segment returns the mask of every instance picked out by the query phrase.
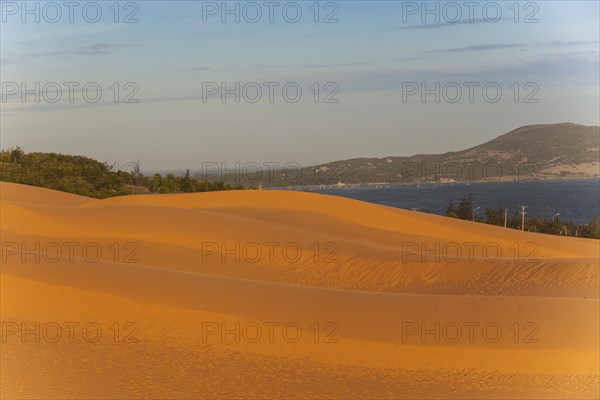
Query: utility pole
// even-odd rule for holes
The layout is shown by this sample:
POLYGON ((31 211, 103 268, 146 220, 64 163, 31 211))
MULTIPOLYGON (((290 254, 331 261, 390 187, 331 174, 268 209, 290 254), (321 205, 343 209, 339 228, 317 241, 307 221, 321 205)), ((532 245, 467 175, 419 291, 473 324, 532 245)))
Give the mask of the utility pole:
POLYGON ((524 231, 525 219, 525 213, 526 215, 525 209, 529 207, 527 206, 518 206, 523 210, 521 211, 522 217, 522 222, 521 227, 523 232, 524 231))
POLYGON ((472 220, 474 223, 475 219, 475 212, 480 209, 480 207, 476 207, 478 208, 473 209, 472 216, 472 220))
POLYGON ((507 219, 508 209, 505 209, 504 218, 504 226, 506 229, 507 225, 507 219))

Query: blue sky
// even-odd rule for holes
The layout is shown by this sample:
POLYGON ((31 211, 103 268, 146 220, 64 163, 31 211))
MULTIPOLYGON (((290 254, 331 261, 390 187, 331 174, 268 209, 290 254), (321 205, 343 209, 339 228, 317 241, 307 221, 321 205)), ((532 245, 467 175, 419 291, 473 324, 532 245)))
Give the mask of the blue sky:
POLYGON ((3 95, 1 122, 3 148, 19 145, 29 151, 52 151, 92 156, 103 161, 124 162, 140 158, 143 167, 152 169, 197 167, 201 162, 241 162, 290 161, 305 164, 357 157, 379 157, 451 151, 477 145, 517 127, 528 124, 566 122, 599 124, 599 2, 591 1, 501 2, 478 2, 471 17, 463 2, 428 2, 440 10, 438 23, 432 13, 422 17, 422 2, 366 1, 319 2, 318 24, 314 20, 315 2, 275 2, 274 23, 269 22, 265 2, 256 2, 263 15, 255 24, 243 20, 254 17, 247 2, 227 2, 227 8, 240 8, 240 23, 230 14, 222 21, 223 2, 176 1, 119 2, 119 22, 115 24, 113 2, 98 2, 102 15, 96 23, 86 21, 78 7, 70 23, 64 7, 62 17, 55 24, 45 20, 55 18, 51 6, 44 16, 40 2, 40 23, 35 22, 33 14, 22 15, 21 2, 2 1, 1 48, 3 95), (34 88, 37 81, 42 87, 49 82, 99 83, 103 98, 97 103, 86 102, 76 90, 73 104, 64 100, 35 102, 32 94, 22 102, 20 93, 7 95, 7 82, 34 88), (201 99, 206 82, 225 83, 228 88, 255 82, 265 89, 264 82, 278 82, 273 104, 265 93, 256 103, 226 97, 222 103, 220 93, 201 99), (434 88, 436 83, 449 89, 438 104, 432 94, 422 101, 420 93, 404 97, 411 83, 434 88), (281 97, 281 87, 290 82, 302 89, 301 99, 294 104, 281 97), (482 97, 481 88, 490 82, 501 87, 502 99, 493 103, 482 97), (122 103, 128 81, 136 84, 138 104, 122 103), (286 5, 291 20, 298 6, 303 14, 296 23, 287 22, 281 10, 286 5), (472 102, 467 100, 465 82, 478 83, 472 102), (454 97, 452 82, 462 87, 462 99, 453 103, 446 99, 454 97), (116 82, 120 88, 117 104, 109 87, 116 82), (123 18, 131 12, 138 23, 123 23, 123 18), (451 23, 457 9, 462 13, 459 23, 451 23), (322 23, 329 13, 338 23, 322 23), (338 103, 322 103, 328 93, 338 103), (499 6, 502 14, 497 20, 495 12, 499 6), (527 98, 537 103, 522 103, 527 98))

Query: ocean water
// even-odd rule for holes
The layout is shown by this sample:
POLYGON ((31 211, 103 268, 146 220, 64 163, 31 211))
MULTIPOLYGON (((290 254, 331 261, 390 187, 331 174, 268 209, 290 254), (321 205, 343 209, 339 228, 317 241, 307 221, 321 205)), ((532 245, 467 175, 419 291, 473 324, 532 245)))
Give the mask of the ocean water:
POLYGON ((581 224, 587 223, 600 213, 600 179, 585 179, 581 180, 563 180, 528 182, 492 182, 470 183, 403 185, 376 188, 372 187, 313 189, 313 192, 340 196, 383 205, 406 209, 416 208, 423 212, 444 215, 450 198, 457 204, 465 196, 472 194, 475 207, 482 207, 476 212, 482 216, 486 208, 502 207, 508 208, 512 214, 520 210, 519 205, 529 206, 526 211, 528 217, 542 217, 551 218, 556 213, 560 213, 560 219, 581 224))

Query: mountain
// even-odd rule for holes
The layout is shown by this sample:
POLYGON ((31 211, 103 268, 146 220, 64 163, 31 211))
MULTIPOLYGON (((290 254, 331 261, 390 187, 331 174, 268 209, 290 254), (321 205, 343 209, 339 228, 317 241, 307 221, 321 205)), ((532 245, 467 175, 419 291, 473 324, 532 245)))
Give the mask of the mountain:
MULTIPOLYGON (((270 177, 263 179, 255 175, 244 174, 245 181, 235 183, 250 185, 259 183, 266 187, 318 185, 334 185, 340 182, 346 184, 439 182, 561 179, 600 177, 600 127, 566 123, 554 124, 525 126, 509 132, 483 144, 465 150, 440 154, 423 154, 405 157, 361 158, 338 161, 286 172, 277 171, 270 177)), ((239 176, 228 176, 226 180, 234 182, 239 176)))

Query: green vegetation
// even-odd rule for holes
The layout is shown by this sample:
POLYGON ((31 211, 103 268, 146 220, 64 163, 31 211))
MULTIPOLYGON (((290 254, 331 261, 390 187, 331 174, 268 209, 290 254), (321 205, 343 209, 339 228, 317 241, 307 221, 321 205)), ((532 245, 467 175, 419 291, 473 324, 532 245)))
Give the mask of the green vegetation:
POLYGON ((152 178, 141 176, 139 185, 149 189, 153 193, 184 193, 203 192, 229 190, 242 190, 245 188, 240 185, 236 186, 232 186, 223 182, 224 181, 211 182, 196 179, 190 176, 190 172, 188 168, 184 177, 176 176, 171 173, 168 174, 164 177, 158 173, 153 175, 152 178))
MULTIPOLYGON (((520 212, 511 213, 506 211, 504 207, 492 208, 488 208, 483 212, 484 218, 474 213, 473 199, 470 195, 461 200, 457 207, 450 198, 446 211, 446 215, 450 217, 466 220, 471 220, 499 226, 504 226, 506 216, 506 228, 521 229, 522 217, 520 212)), ((525 218, 525 231, 556 235, 571 236, 586 238, 600 239, 600 216, 596 216, 591 222, 581 225, 577 225, 570 221, 563 221, 557 216, 551 219, 543 218, 525 218)))
POLYGON ((66 155, 54 153, 26 153, 18 146, 16 149, 0 150, 0 181, 19 183, 62 191, 95 198, 104 198, 122 195, 146 193, 185 193, 230 190, 234 189, 241 190, 243 186, 231 186, 221 181, 217 182, 210 182, 196 179, 190 176, 189 169, 184 177, 168 174, 164 177, 159 174, 149 177, 143 175, 140 171, 139 162, 129 163, 121 169, 87 157, 66 155))

